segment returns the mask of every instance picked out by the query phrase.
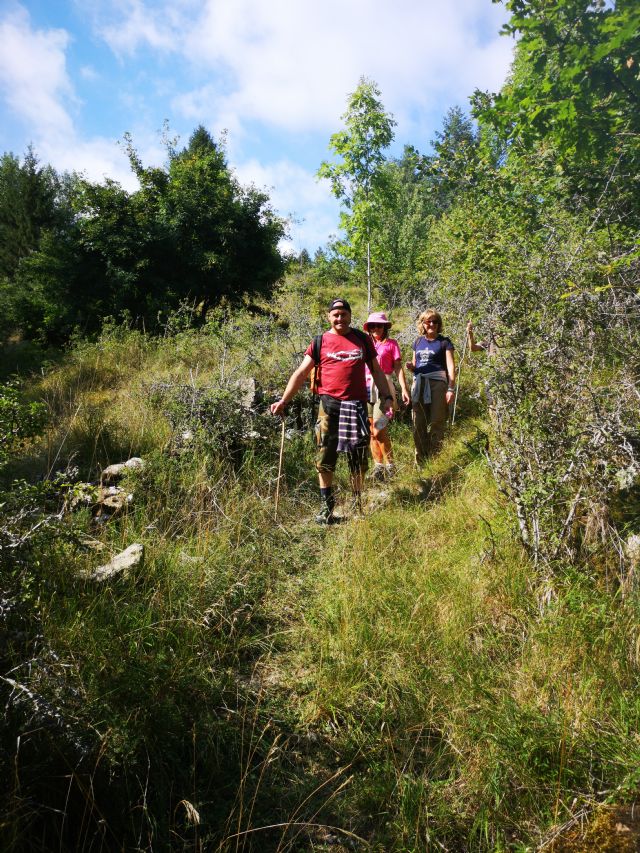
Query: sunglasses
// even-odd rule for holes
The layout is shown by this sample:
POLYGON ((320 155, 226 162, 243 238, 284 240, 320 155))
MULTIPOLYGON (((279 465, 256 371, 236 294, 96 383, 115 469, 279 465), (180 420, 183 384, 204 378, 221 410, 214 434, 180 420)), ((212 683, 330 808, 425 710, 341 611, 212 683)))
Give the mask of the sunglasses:
POLYGON ((385 328, 387 324, 379 323, 369 323, 367 328, 385 328))
POLYGON ((433 319, 430 319, 425 321, 425 325, 438 325, 438 321, 433 319))

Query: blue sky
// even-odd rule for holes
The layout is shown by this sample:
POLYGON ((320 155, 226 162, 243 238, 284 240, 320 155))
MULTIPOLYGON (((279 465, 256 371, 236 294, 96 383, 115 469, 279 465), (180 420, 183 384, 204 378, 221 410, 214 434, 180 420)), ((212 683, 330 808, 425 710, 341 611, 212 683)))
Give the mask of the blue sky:
POLYGON ((485 0, 163 0, 0 0, 0 150, 22 155, 31 141, 40 159, 62 170, 83 171, 92 181, 111 177, 132 190, 136 185, 119 141, 128 130, 146 165, 165 162, 161 133, 164 120, 183 145, 199 123, 217 137, 226 130, 228 161, 240 180, 267 189, 275 208, 284 216, 292 215, 290 250, 314 250, 337 231, 338 207, 326 184, 314 178, 320 162, 330 156, 328 137, 340 127, 347 99, 363 75, 377 82, 385 108, 398 121, 392 154, 400 154, 405 143, 426 152, 449 106, 465 106, 474 88, 498 90, 507 76, 514 42, 498 33, 507 16, 503 5, 485 0))

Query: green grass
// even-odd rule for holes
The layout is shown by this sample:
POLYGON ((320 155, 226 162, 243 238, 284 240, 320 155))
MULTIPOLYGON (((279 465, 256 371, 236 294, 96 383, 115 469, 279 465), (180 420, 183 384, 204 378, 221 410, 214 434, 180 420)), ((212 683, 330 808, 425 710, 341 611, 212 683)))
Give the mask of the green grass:
MULTIPOLYGON (((86 510, 35 538, 31 549, 5 575, 16 602, 1 639, 3 669, 40 699, 12 698, 1 739, 5 785, 0 836, 7 851, 69 849, 276 851, 292 850, 471 851, 533 850, 550 828, 599 803, 633 801, 638 787, 639 731, 640 600, 636 588, 621 595, 615 578, 593 565, 559 565, 546 575, 533 569, 516 540, 516 522, 496 488, 482 453, 488 429, 471 397, 461 400, 460 417, 441 454, 420 472, 413 469, 410 428, 392 424, 399 473, 385 502, 367 516, 325 529, 310 523, 318 496, 308 435, 286 441, 278 520, 273 519, 280 432, 232 462, 200 438, 188 453, 172 452, 169 426, 148 399, 151 380, 185 380, 185 364, 199 364, 197 382, 212 383, 242 360, 204 330, 161 341, 114 329, 95 344, 82 344, 30 389, 48 403, 52 420, 40 446, 29 447, 11 470, 45 474, 74 461, 86 476, 130 455, 143 455, 148 467, 126 479, 135 500, 123 514, 100 526, 86 510), (128 578, 99 589, 81 578, 82 572, 135 541, 145 544, 145 564, 128 578), (88 532, 106 548, 98 555, 79 543, 88 532)), ((274 385, 282 387, 285 362, 272 363, 274 385)), ((341 498, 350 492, 344 465, 337 474, 341 498)))
POLYGON ((474 424, 466 423, 418 482, 408 471, 394 489, 399 501, 350 530, 338 530, 314 573, 312 600, 301 635, 315 687, 305 699, 306 720, 334 727, 338 750, 364 767, 344 799, 344 815, 381 850, 422 850, 437 842, 456 850, 501 850, 516 842, 529 843, 550 823, 565 821, 576 801, 602 800, 628 779, 639 756, 640 740, 636 737, 638 668, 634 643, 637 600, 623 599, 601 578, 589 576, 586 568, 569 567, 552 578, 536 576, 514 538, 514 522, 497 493, 484 461, 468 450, 474 424))

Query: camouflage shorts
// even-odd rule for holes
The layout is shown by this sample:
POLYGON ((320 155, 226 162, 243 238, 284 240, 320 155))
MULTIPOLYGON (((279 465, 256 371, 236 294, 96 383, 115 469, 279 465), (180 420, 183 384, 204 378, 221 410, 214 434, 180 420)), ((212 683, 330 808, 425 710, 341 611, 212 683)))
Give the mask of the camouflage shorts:
MULTIPOLYGON (((319 472, 331 472, 335 470, 337 460, 338 430, 340 406, 340 401, 327 395, 321 395, 320 400, 317 420, 315 426, 315 431, 317 450, 315 462, 316 468, 319 472)), ((365 473, 368 468, 368 453, 369 439, 367 438, 362 445, 346 453, 347 460, 351 473, 365 473)))

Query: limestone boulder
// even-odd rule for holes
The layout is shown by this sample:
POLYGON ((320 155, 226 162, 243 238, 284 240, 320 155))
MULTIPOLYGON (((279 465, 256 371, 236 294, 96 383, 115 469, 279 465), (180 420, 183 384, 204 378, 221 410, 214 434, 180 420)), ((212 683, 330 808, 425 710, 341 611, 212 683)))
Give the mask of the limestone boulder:
POLYGON ((233 389, 237 397, 237 402, 239 407, 245 409, 253 409, 262 402, 264 394, 261 388, 255 378, 251 377, 244 377, 236 382, 233 389))
POLYGON ((87 580, 100 583, 122 577, 126 577, 133 569, 142 565, 144 560, 144 546, 138 543, 134 543, 107 563, 98 567, 86 576, 87 580))
POLYGON ((133 457, 125 462, 113 464, 107 467, 102 471, 101 478, 101 482, 105 484, 117 482, 126 472, 133 470, 142 470, 145 465, 144 460, 138 457, 133 457))

